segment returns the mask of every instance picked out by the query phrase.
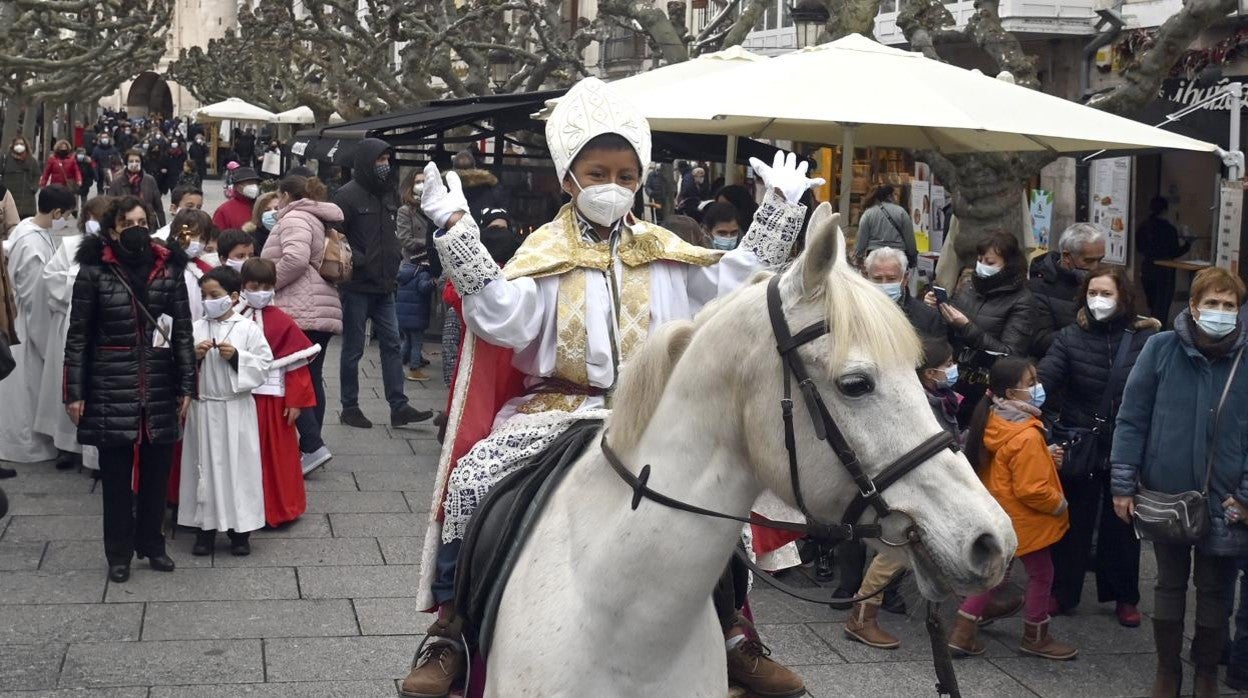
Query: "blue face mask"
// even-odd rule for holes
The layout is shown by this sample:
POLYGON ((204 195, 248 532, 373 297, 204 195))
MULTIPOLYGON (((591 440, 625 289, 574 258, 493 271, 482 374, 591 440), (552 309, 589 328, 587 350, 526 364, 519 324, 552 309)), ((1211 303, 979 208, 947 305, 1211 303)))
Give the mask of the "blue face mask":
POLYGON ((902 290, 900 282, 882 283, 877 283, 873 282, 875 286, 889 296, 893 301, 897 301, 901 298, 902 290))
POLYGON ((270 210, 264 212, 261 217, 261 221, 266 229, 271 230, 277 225, 277 210, 270 210))
POLYGON ((1045 391, 1043 385, 1038 382, 1029 389, 1030 396, 1026 401, 1034 407, 1039 408, 1044 404, 1046 397, 1045 391))
POLYGON ((1197 325, 1207 334, 1214 339, 1221 339, 1234 330, 1237 324, 1237 316, 1236 312, 1207 309, 1200 309, 1200 317, 1196 321, 1197 325))
POLYGON ((945 379, 937 384, 941 387, 952 388, 957 383, 959 376, 958 365, 955 363, 945 369, 945 379))
POLYGON ((736 237, 728 237, 714 236, 712 240, 713 249, 728 251, 735 249, 737 245, 738 241, 736 237))

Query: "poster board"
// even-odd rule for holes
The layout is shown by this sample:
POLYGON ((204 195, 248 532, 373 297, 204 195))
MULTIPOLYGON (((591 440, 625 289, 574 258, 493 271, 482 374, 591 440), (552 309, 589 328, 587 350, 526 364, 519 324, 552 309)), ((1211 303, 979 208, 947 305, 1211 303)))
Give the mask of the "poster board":
POLYGON ((930 251, 937 254, 943 248, 944 238, 944 232, 947 225, 945 207, 947 203, 947 196, 945 188, 941 185, 933 184, 931 188, 931 205, 929 239, 930 251))
POLYGON ((1107 236, 1105 263, 1125 265, 1127 261, 1132 157, 1096 159, 1091 162, 1089 181, 1089 209, 1091 222, 1101 227, 1107 236))
POLYGON ((932 248, 929 235, 930 228, 931 196, 931 182, 915 180, 911 185, 909 205, 907 211, 911 217, 917 249, 919 253, 929 252, 932 248))
POLYGON ((1243 186, 1239 181, 1223 180, 1220 187, 1216 248, 1216 265, 1237 274, 1239 274, 1240 240, 1243 206, 1243 186))
POLYGON ((1051 235, 1054 193, 1041 189, 1032 189, 1030 195, 1029 206, 1031 217, 1033 238, 1038 248, 1050 249, 1053 244, 1050 239, 1051 235))

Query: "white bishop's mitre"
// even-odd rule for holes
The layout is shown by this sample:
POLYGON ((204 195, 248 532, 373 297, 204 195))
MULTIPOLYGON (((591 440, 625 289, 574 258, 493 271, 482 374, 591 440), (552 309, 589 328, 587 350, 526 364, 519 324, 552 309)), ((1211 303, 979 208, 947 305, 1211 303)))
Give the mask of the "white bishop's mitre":
POLYGON ((545 130, 547 143, 560 180, 563 180, 577 154, 594 137, 609 133, 618 134, 627 140, 636 151, 643 169, 649 164, 651 155, 651 135, 648 122, 636 107, 627 101, 608 85, 596 77, 587 77, 578 82, 558 102, 547 121, 545 130))

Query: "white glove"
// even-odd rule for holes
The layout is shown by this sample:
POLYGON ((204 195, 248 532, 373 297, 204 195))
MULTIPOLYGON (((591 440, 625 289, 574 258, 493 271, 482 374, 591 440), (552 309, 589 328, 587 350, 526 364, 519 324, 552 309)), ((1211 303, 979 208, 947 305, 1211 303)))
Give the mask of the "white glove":
POLYGON ((446 174, 446 180, 444 185, 442 176, 436 164, 429 162, 424 169, 425 181, 421 198, 421 207, 426 216, 439 228, 445 229, 449 218, 456 213, 470 214, 470 209, 462 188, 462 184, 457 174, 453 171, 446 174))
POLYGON ((808 163, 804 159, 799 163, 795 153, 786 154, 782 151, 777 151, 772 166, 768 166, 756 158, 750 158, 750 165, 762 179, 768 191, 779 190, 787 202, 797 205, 807 190, 822 186, 827 182, 822 178, 807 178, 808 163))

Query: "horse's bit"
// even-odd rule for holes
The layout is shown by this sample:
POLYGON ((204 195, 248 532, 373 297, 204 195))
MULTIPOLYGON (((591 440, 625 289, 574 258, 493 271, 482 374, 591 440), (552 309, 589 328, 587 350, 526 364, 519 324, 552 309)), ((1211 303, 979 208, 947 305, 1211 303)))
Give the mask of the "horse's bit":
MULTIPOLYGON (((798 533, 825 542, 877 539, 889 545, 920 543, 920 535, 913 524, 908 527, 904 544, 884 541, 880 521, 893 512, 883 498, 883 491, 923 463, 945 449, 958 450, 956 439, 943 429, 895 460, 874 478, 866 474, 858 457, 829 411, 798 352, 800 347, 827 334, 829 330, 825 322, 818 322, 792 334, 785 319, 777 274, 770 279, 766 292, 769 317, 783 369, 783 394, 780 402, 786 448, 795 502, 806 519, 804 524, 770 520, 752 514, 747 518, 703 508, 667 496, 648 487, 651 466, 645 464, 638 475, 633 475, 610 446, 605 431, 600 441, 604 456, 613 469, 634 492, 631 506, 635 511, 643 497, 666 507, 701 515, 739 521, 772 529, 798 533), (802 494, 793 419, 792 385, 795 379, 811 418, 817 438, 827 442, 858 488, 858 493, 847 507, 839 522, 823 522, 809 510, 802 494), (876 522, 867 524, 857 523, 868 507, 876 512, 876 522)), ((929 601, 926 625, 931 641, 939 695, 960 696, 937 605, 929 601)), ((774 580, 738 550, 737 556, 763 581, 785 593, 808 601, 827 603, 827 599, 774 580)), ((847 601, 856 602, 863 600, 855 597, 847 601)))

